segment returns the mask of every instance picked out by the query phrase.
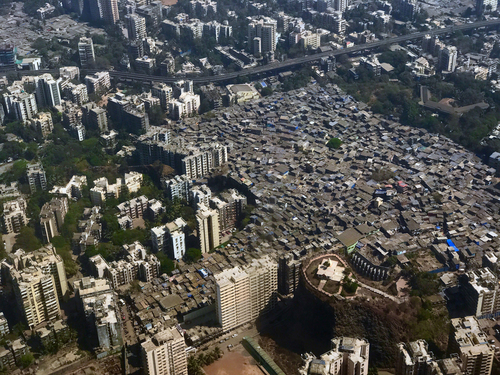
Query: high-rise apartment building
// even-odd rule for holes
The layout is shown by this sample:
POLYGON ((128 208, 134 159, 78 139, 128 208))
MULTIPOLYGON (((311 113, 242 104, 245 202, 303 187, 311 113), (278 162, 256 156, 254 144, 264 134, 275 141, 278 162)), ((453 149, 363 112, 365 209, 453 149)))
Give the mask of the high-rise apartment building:
POLYGON ((14 68, 15 67, 16 59, 16 47, 13 46, 15 45, 9 44, 3 44, 1 45, 0 46, 0 66, 4 67, 8 67, 10 66, 14 68))
POLYGON ((248 39, 252 44, 255 48, 254 38, 260 38, 261 51, 253 51, 254 54, 269 52, 274 52, 276 49, 276 39, 277 21, 271 18, 267 17, 260 16, 259 18, 252 20, 248 26, 248 39))
MULTIPOLYGON (((82 109, 77 105, 67 101, 63 102, 62 121, 62 125, 67 128, 82 123, 82 109)), ((96 104, 92 102, 94 105, 96 104)))
POLYGON ((93 21, 97 21, 114 24, 119 20, 119 16, 117 0, 89 0, 88 3, 89 3, 90 17, 93 21))
POLYGON ((498 279, 494 273, 488 268, 482 268, 475 271, 471 271, 467 272, 461 284, 464 297, 465 303, 471 313, 477 317, 488 316, 492 316, 498 312, 500 312, 500 291, 498 279))
POLYGON ((249 265, 241 267, 240 266, 225 270, 215 276, 216 284, 216 310, 218 321, 224 331, 230 330, 256 319, 260 314, 265 313, 274 307, 276 299, 278 272, 278 265, 268 256, 258 259, 253 259, 249 265))
POLYGON ((488 336, 482 330, 476 317, 472 316, 462 318, 456 318, 451 320, 452 328, 452 337, 449 346, 451 353, 457 353, 461 361, 461 369, 465 375, 490 375, 495 353, 494 346, 488 343, 488 336))
POLYGON ((324 374, 347 375, 367 375, 369 362, 369 349, 370 345, 366 339, 346 337, 332 338, 332 349, 322 355, 318 358, 309 354, 306 355, 304 367, 298 370, 302 374, 324 374))
POLYGON ((14 278, 12 272, 16 271, 20 273, 31 267, 41 271, 45 275, 52 275, 55 283, 56 292, 59 299, 67 297, 68 288, 66 275, 63 260, 56 252, 55 248, 50 244, 35 251, 27 253, 20 249, 13 253, 10 253, 7 258, 2 264, 2 272, 7 276, 7 280, 14 278))
POLYGON ((146 26, 146 22, 145 18, 136 14, 129 14, 125 16, 125 23, 127 27, 128 35, 129 40, 138 40, 142 41, 143 39, 147 37, 146 26))
POLYGON ((67 296, 68 289, 66 275, 62 259, 51 245, 32 252, 26 253, 20 249, 15 252, 8 255, 7 259, 2 262, 2 273, 6 279, 4 282, 12 285, 19 310, 25 321, 31 328, 47 320, 55 320, 60 314, 59 299, 67 296))
POLYGON ((200 96, 196 94, 187 92, 181 95, 176 99, 169 102, 169 113, 170 117, 177 120, 190 115, 194 113, 197 113, 200 105, 200 96))
POLYGON ((34 94, 29 94, 25 92, 15 94, 7 95, 5 97, 5 101, 8 113, 13 113, 16 119, 20 121, 26 122, 30 119, 34 117, 38 112, 38 107, 36 102, 36 98, 34 94))
POLYGON ((32 194, 38 190, 46 190, 47 188, 46 174, 41 163, 32 163, 27 165, 27 176, 30 188, 32 194))
POLYGON ((414 19, 415 15, 418 13, 419 9, 419 5, 417 0, 398 0, 396 3, 396 8, 399 12, 403 18, 410 20, 414 19))
POLYGON ((203 177, 210 173, 214 168, 218 168, 227 163, 228 157, 227 147, 218 143, 212 143, 199 147, 187 143, 181 138, 171 140, 168 131, 158 127, 154 127, 145 134, 141 135, 138 140, 137 148, 140 158, 142 164, 150 164, 157 160, 176 169, 181 174, 185 174, 188 179, 192 180, 203 177))
POLYGON ((210 207, 217 210, 219 218, 219 230, 221 238, 231 233, 238 221, 242 216, 247 203, 247 198, 234 189, 230 189, 230 190, 221 194, 221 198, 215 197, 210 200, 210 207))
POLYGON ((7 320, 4 316, 4 313, 0 313, 0 337, 2 337, 9 333, 10 332, 7 320))
POLYGON ((65 299, 68 295, 68 290, 67 279, 63 259, 57 253, 55 248, 50 244, 35 251, 23 254, 20 259, 23 264, 23 267, 30 266, 35 266, 40 269, 41 269, 44 274, 49 274, 53 276, 57 293, 59 299, 65 299))
POLYGON ((202 254, 207 253, 220 245, 219 215, 217 211, 210 209, 204 205, 200 205, 198 211, 196 215, 197 227, 197 231, 200 243, 200 247, 202 254))
POLYGON ((146 107, 143 101, 137 100, 137 98, 132 96, 127 96, 119 92, 112 97, 108 98, 107 109, 108 114, 111 120, 117 123, 121 123, 128 131, 135 132, 142 130, 149 130, 149 117, 146 111, 146 107))
POLYGON ((210 201, 212 198, 212 193, 208 185, 199 185, 192 188, 189 195, 190 195, 189 200, 192 206, 196 209, 197 209, 198 205, 203 205, 207 207, 211 206, 210 205, 210 201))
POLYGON ((200 150, 197 152, 192 152, 181 160, 181 169, 182 173, 193 179, 200 178, 209 173, 212 169, 220 167, 227 162, 227 147, 217 143, 209 144, 208 148, 200 150))
POLYGON ((102 133, 107 132, 108 128, 107 113, 105 109, 97 106, 93 101, 89 103, 85 104, 81 107, 82 111, 82 120, 84 125, 92 129, 98 129, 102 133))
POLYGON ((59 319, 61 314, 54 277, 50 274, 44 274, 38 267, 31 266, 19 271, 14 269, 11 273, 13 289, 16 298, 16 302, 25 322, 32 328, 41 323, 46 321, 59 319))
POLYGON ((78 44, 78 49, 81 67, 88 67, 92 66, 95 61, 95 55, 94 51, 93 42, 91 38, 81 37, 78 44))
POLYGON ((68 197, 62 197, 60 198, 54 198, 49 202, 43 205, 40 212, 40 224, 43 238, 46 243, 51 241, 52 237, 58 236, 64 222, 64 219, 69 207, 68 204, 68 197))
POLYGON ((98 93, 102 93, 108 90, 111 86, 111 84, 109 72, 98 72, 92 75, 87 75, 85 78, 85 83, 87 87, 87 91, 89 94, 94 92, 98 93))
POLYGON ((74 284, 75 293, 78 301, 80 313, 85 317, 85 321, 89 331, 88 337, 93 347, 98 347, 100 351, 105 352, 109 350, 118 348, 122 345, 121 322, 116 304, 117 296, 112 290, 107 280, 95 279, 87 277, 77 281, 74 284))
MULTIPOLYGON (((101 21, 103 18, 104 11, 102 1, 100 0, 87 0, 86 3, 88 3, 88 7, 89 15, 91 20, 97 22, 101 21)), ((74 1, 78 1, 80 0, 76 0, 74 1)))
POLYGON ((36 91, 35 94, 38 106, 39 107, 53 107, 61 105, 61 101, 60 84, 62 79, 55 80, 51 74, 46 73, 42 75, 35 78, 36 91))
POLYGON ((454 72, 456 68, 457 64, 457 60, 458 52, 456 47, 452 46, 446 46, 439 51, 439 65, 442 70, 448 72, 454 72))
POLYGON ((185 341, 181 330, 173 327, 160 332, 155 335, 150 339, 141 344, 142 360, 142 365, 146 375, 187 375, 187 361, 185 341))
POLYGON ((160 268, 160 263, 154 254, 148 254, 146 250, 137 240, 135 243, 123 246, 122 248, 125 255, 124 259, 107 263, 100 254, 90 258, 91 267, 95 276, 101 278, 106 278, 110 281, 113 288, 128 284, 134 280, 139 279, 145 282, 149 282, 153 279, 159 276, 160 268))
POLYGON ((432 353, 428 351, 428 343, 424 340, 416 340, 418 341, 411 342, 407 344, 403 343, 398 343, 398 355, 396 359, 396 364, 395 369, 396 375, 408 375, 429 374, 432 367, 430 365, 433 360, 432 353))
POLYGON ((285 296, 294 293, 298 286, 299 285, 301 264, 299 260, 295 260, 291 254, 286 254, 279 259, 278 274, 278 291, 280 294, 285 296))
POLYGON ((151 92, 152 95, 159 98, 160 100, 160 104, 163 109, 167 109, 168 107, 168 103, 172 100, 173 96, 173 91, 172 87, 164 83, 161 83, 155 82, 152 87, 151 92))
POLYGON ((153 249, 156 251, 163 251, 167 253, 171 259, 177 260, 182 259, 185 254, 186 249, 185 244, 185 235, 184 231, 187 224, 182 218, 178 218, 175 220, 160 227, 151 228, 151 237, 153 245, 153 249))
POLYGON ((182 200, 189 201, 190 190, 192 182, 188 179, 186 175, 177 175, 170 179, 162 181, 165 188, 170 199, 173 200, 177 198, 182 200))
POLYGON ((90 197, 93 205, 101 205, 108 198, 118 198, 122 190, 125 188, 131 193, 135 193, 140 189, 143 177, 140 173, 136 172, 124 173, 124 178, 118 178, 115 184, 109 184, 108 179, 104 177, 94 180, 94 187, 90 191, 90 197))
POLYGON ((72 83, 67 81, 63 86, 63 90, 64 96, 72 102, 80 106, 88 102, 88 95, 87 86, 84 84, 80 84, 76 85, 72 83))
POLYGON ((207 16, 209 13, 213 14, 217 13, 217 3, 216 1, 208 0, 191 0, 190 3, 190 9, 192 13, 195 13, 200 16, 203 17, 207 16))
POLYGON ((52 117, 50 112, 39 112, 37 116, 29 121, 31 127, 43 138, 45 138, 52 133, 53 129, 53 124, 52 117))
POLYGON ((140 5, 136 7, 136 13, 146 19, 146 24, 150 27, 154 27, 154 28, 159 26, 162 20, 163 8, 163 3, 160 1, 148 1, 147 4, 140 5))
POLYGON ((187 223, 181 218, 179 218, 174 221, 166 224, 166 228, 169 234, 169 246, 167 250, 168 255, 172 259, 178 260, 182 259, 185 254, 186 250, 185 239, 185 233, 184 233, 187 223))
POLYGON ((116 23, 119 19, 118 3, 117 0, 101 0, 101 1, 103 5, 103 20, 108 23, 112 24, 116 24, 116 23))
POLYGON ((13 233, 19 233, 21 227, 27 225, 28 221, 26 214, 26 209, 27 205, 25 199, 20 197, 15 200, 9 201, 3 203, 3 213, 2 215, 3 231, 8 234, 13 233))
POLYGON ((498 6, 498 2, 495 0, 476 0, 476 11, 478 14, 491 13, 496 11, 498 6))
POLYGON ((347 8, 349 4, 349 1, 347 0, 335 0, 331 3, 333 3, 333 7, 335 11, 340 12, 344 12, 347 8))

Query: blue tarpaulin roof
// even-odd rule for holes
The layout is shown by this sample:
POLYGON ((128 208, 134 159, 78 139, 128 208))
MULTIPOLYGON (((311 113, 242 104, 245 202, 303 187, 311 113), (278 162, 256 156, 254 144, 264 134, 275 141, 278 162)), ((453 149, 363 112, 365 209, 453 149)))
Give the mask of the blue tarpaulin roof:
POLYGON ((447 242, 448 246, 453 247, 456 252, 460 251, 459 250, 453 242, 452 240, 448 239, 447 242))

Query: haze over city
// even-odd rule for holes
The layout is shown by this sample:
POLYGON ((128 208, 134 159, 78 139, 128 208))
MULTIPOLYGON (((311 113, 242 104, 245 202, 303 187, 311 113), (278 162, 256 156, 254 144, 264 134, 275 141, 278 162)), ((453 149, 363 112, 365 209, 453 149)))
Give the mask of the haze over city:
POLYGON ((500 207, 500 10, 497 0, 233 0, 27 0, 23 2, 0 0, 0 374, 285 375, 500 375, 500 207))

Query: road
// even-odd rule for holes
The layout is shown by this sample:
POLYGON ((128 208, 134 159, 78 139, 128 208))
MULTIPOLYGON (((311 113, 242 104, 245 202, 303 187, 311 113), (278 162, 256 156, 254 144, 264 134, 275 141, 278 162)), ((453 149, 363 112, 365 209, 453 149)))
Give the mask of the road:
MULTIPOLYGON (((387 45, 404 42, 421 38, 427 34, 434 35, 441 35, 455 32, 456 31, 464 31, 477 28, 496 26, 500 25, 500 18, 495 20, 481 21, 459 25, 455 25, 429 31, 422 32, 418 32, 406 35, 389 38, 370 43, 358 45, 348 48, 324 52, 287 60, 282 62, 277 62, 265 65, 224 74, 213 76, 196 77, 190 78, 195 84, 203 84, 213 82, 220 82, 229 81, 241 76, 247 76, 266 73, 291 68, 302 64, 319 60, 324 57, 331 56, 338 56, 346 54, 365 51, 387 45)), ((117 80, 122 80, 136 82, 157 82, 172 83, 178 81, 181 77, 174 77, 154 76, 145 74, 115 71, 109 71, 111 77, 117 80)), ((52 70, 26 71, 18 71, 21 75, 38 74, 48 72, 58 73, 57 69, 52 70)), ((98 70, 82 70, 82 73, 91 74, 98 70)))
POLYGON ((122 319, 122 336, 123 342, 129 345, 133 345, 137 342, 137 338, 134 330, 132 318, 129 313, 129 309, 128 305, 120 305, 119 312, 120 310, 121 316, 117 318, 122 319))

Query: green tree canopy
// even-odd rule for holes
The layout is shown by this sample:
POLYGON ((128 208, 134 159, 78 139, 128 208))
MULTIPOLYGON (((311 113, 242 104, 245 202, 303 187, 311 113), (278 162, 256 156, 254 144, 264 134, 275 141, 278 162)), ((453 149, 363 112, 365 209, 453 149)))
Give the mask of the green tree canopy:
POLYGON ((196 248, 190 248, 186 251, 185 258, 188 263, 197 262, 202 256, 201 250, 196 248))
POLYGON ((23 226, 20 230, 19 234, 16 237, 16 242, 13 247, 13 250, 22 249, 27 252, 34 251, 42 247, 41 241, 36 237, 34 228, 27 226, 23 226))
POLYGON ((332 149, 339 149, 342 144, 342 141, 338 138, 332 138, 328 141, 327 146, 328 147, 332 149))
POLYGON ((29 353, 22 355, 20 358, 20 363, 23 368, 27 368, 28 367, 32 364, 34 360, 34 356, 30 353, 29 353))

